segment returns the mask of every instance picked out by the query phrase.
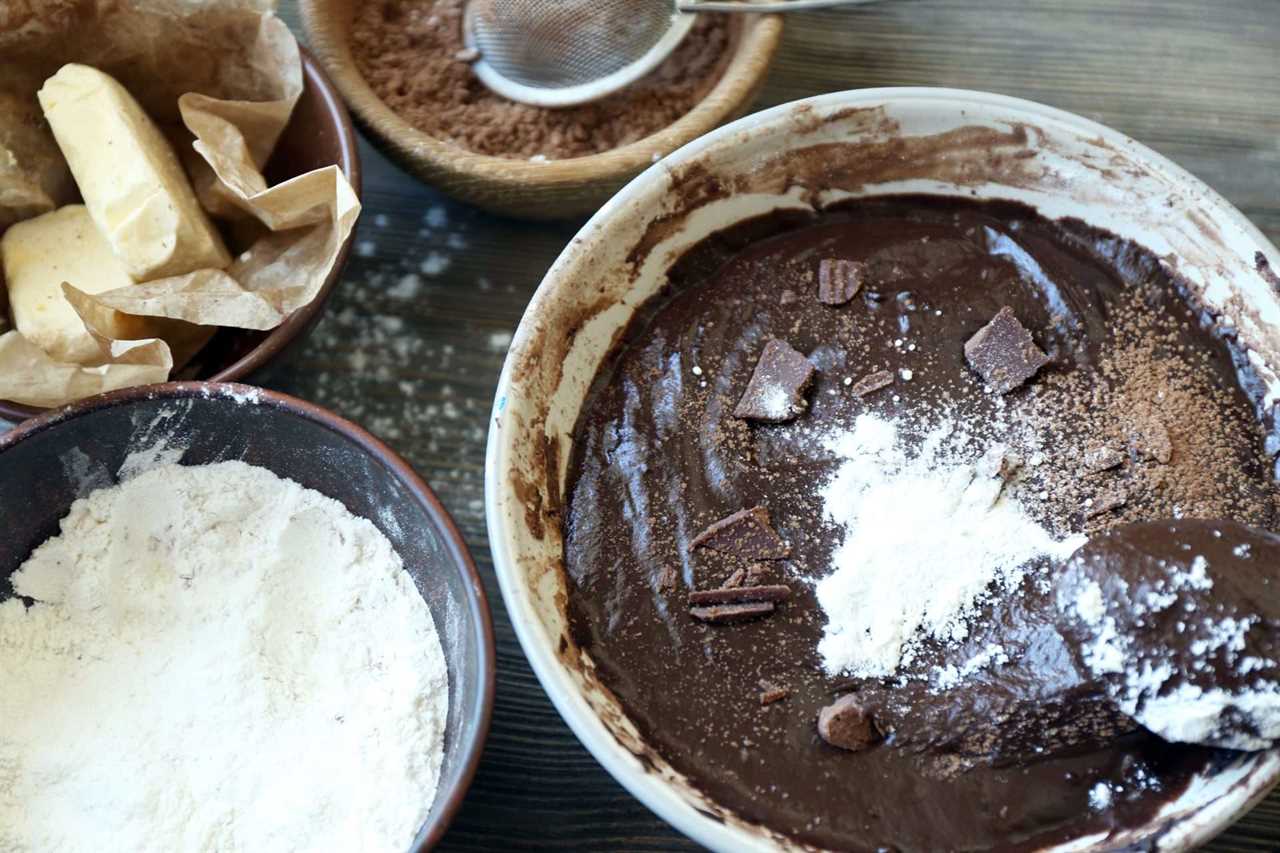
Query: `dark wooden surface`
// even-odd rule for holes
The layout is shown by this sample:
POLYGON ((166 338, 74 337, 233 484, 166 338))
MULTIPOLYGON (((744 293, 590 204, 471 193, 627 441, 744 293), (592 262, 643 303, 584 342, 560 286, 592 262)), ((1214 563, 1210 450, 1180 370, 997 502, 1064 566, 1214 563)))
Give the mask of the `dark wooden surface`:
MULTIPOLYGON (((682 850, 695 848, 633 799, 601 769, 562 723, 524 660, 493 581, 482 506, 485 429, 508 338, 544 272, 576 230, 577 224, 547 225, 496 219, 459 205, 402 173, 365 145, 365 210, 358 236, 360 246, 320 328, 288 361, 259 378, 262 384, 309 398, 367 426, 397 448, 435 488, 463 531, 486 580, 496 625, 499 675, 492 731, 476 782, 442 850, 682 850)), ((760 106, 840 89, 896 85, 939 85, 989 90, 1029 98, 1079 113, 1123 131, 1169 156, 1224 194, 1276 242, 1280 242, 1280 0, 887 0, 865 8, 792 17, 760 106)), ((1280 798, 1278 793, 1206 849, 1218 851, 1280 850, 1280 798)), ((292 4, 285 2, 284 17, 297 24, 292 4)))

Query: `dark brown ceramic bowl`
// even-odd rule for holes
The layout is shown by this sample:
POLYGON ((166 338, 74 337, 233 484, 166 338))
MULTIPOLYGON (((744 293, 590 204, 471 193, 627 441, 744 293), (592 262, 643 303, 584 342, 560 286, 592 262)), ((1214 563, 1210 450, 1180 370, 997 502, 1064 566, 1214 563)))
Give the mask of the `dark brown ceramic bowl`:
MULTIPOLYGON (((343 170, 357 196, 361 196, 361 172, 355 131, 348 110, 327 75, 304 48, 301 53, 304 75, 304 89, 290 120, 265 171, 269 183, 273 184, 315 169, 336 164, 343 170)), ((351 242, 350 236, 341 248, 335 265, 314 300, 288 317, 281 325, 268 332, 223 328, 199 353, 191 364, 174 378, 216 381, 235 381, 247 378, 277 358, 307 335, 317 322, 346 264, 351 242)), ((0 400, 0 418, 17 422, 41 413, 43 409, 0 400)))
POLYGON ((0 602, 15 595, 9 578, 35 547, 55 533, 74 500, 113 482, 128 453, 164 442, 182 450, 181 463, 192 465, 236 459, 260 466, 340 501, 352 512, 373 522, 393 544, 431 611, 449 668, 449 706, 445 734, 445 753, 435 801, 410 850, 420 853, 439 842, 459 807, 475 774, 489 726, 493 700, 495 659, 492 624, 482 583, 462 538, 435 495, 404 460, 363 429, 323 409, 293 397, 237 384, 177 382, 121 390, 92 397, 32 419, 0 437, 0 602))

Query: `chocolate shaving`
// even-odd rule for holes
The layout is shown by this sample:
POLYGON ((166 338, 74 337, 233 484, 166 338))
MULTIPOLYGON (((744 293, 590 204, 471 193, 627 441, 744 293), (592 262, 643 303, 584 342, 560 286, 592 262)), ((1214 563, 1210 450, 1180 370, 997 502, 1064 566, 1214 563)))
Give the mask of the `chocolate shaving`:
POLYGON ((1110 447, 1100 447, 1086 452, 1084 459, 1084 466, 1089 473, 1097 473, 1115 468, 1122 464, 1125 460, 1125 454, 1110 447))
POLYGON ((1030 333, 1018 320, 1010 306, 1004 306, 990 322, 971 337, 964 345, 964 353, 969 364, 997 394, 1005 394, 1020 386, 1035 375, 1049 360, 1048 356, 1036 345, 1030 333))
POLYGON ((714 624, 723 624, 746 621, 767 615, 773 612, 775 605, 771 602, 752 602, 747 603, 715 605, 702 607, 691 607, 689 613, 697 620, 714 624))
POLYGON ((890 370, 881 370, 870 374, 857 381, 850 389, 855 396, 861 397, 893 384, 895 375, 890 370))
POLYGON ((815 369, 812 363, 800 353, 783 341, 772 339, 765 345, 746 388, 734 411, 734 416, 741 419, 778 423, 791 420, 806 409, 807 403, 803 396, 812 381, 815 369))
POLYGON ((832 746, 851 751, 859 751, 867 748, 880 740, 880 735, 870 714, 866 712, 858 700, 856 694, 846 694, 820 710, 817 720, 817 730, 822 739, 832 746))
POLYGON ((1118 492, 1112 492, 1094 499, 1092 503, 1085 509, 1084 518, 1090 519, 1119 508, 1125 505, 1127 501, 1127 496, 1118 492))
POLYGON ((747 570, 742 568, 738 568, 721 584, 722 588, 734 588, 742 586, 746 580, 747 576, 747 570))
POLYGON ((698 606, 759 601, 779 602, 790 597, 790 588, 784 585, 769 585, 765 586, 730 587, 693 591, 689 593, 689 604, 698 606))
POLYGON ((866 278, 867 268, 866 263, 842 259, 824 259, 819 262, 818 273, 818 298, 821 303, 831 306, 839 306, 851 301, 861 288, 866 278))
POLYGON ((759 696, 759 701, 761 706, 767 706, 787 698, 790 694, 791 690, 781 687, 774 687, 762 691, 759 696))
POLYGON ((690 542, 690 550, 702 547, 748 560, 774 560, 785 559, 791 550, 772 528, 768 511, 762 505, 738 511, 710 525, 690 542))

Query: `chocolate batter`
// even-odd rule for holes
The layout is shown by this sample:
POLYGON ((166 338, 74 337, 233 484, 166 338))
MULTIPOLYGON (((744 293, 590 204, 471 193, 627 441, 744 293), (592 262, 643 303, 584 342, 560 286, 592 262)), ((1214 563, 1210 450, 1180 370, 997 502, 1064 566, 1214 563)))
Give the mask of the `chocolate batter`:
POLYGON ((1076 653, 1082 670, 1108 656, 1097 649, 1114 648, 1123 665, 1103 675, 1102 684, 1119 705, 1130 706, 1142 726, 1170 740, 1184 740, 1239 749, 1262 749, 1280 738, 1280 598, 1274 589, 1280 558, 1280 537, 1226 520, 1192 519, 1127 525, 1082 546, 1058 575, 1056 597, 1064 635, 1076 653), (1081 602, 1088 602, 1092 593, 1094 611, 1087 620, 1080 612, 1081 602), (1133 680, 1134 674, 1162 672, 1168 666, 1168 675, 1133 680), (1176 714, 1162 712, 1176 693, 1176 714))
MULTIPOLYGON (((1277 492, 1246 364, 1212 321, 1191 309, 1150 252, 1074 221, 1049 222, 1021 205, 914 197, 868 200, 814 217, 786 213, 711 237, 676 264, 668 291, 647 304, 599 375, 575 434, 565 532, 573 633, 651 746, 717 801, 746 818, 812 844, 851 850, 1028 850, 1088 833, 1139 825, 1194 775, 1234 756, 1228 751, 1167 744, 1115 715, 1087 724, 1097 687, 1078 671, 1067 642, 1039 617, 1047 593, 1029 588, 992 604, 976 621, 975 641, 996 633, 1013 649, 1012 662, 946 691, 918 682, 856 682, 824 675, 816 648, 826 620, 812 593, 843 533, 825 521, 817 490, 836 463, 818 450, 814 435, 845 426, 866 411, 893 420, 909 444, 945 410, 986 442, 1031 435, 1043 451, 1007 487, 1054 535, 1097 534, 1122 523, 1175 516, 1236 519, 1269 530, 1277 525, 1277 492), (766 342, 777 339, 809 358, 818 371, 804 386, 805 409, 781 424, 734 417, 766 342), (992 393, 965 359, 965 344, 1007 305, 1049 361, 1008 394, 992 393), (785 560, 753 561, 689 544, 713 522, 755 505, 765 507, 790 553, 785 560), (849 690, 877 701, 883 743, 858 751, 838 750, 818 738, 817 712, 849 690), (689 593, 744 582, 790 588, 792 594, 750 621, 719 624, 691 616, 689 593), (834 259, 852 262, 819 293, 819 266, 834 259), (1080 737, 1043 737, 1046 720, 1056 717, 1080 737)), ((966 650, 927 648, 913 667, 938 666, 966 650)))

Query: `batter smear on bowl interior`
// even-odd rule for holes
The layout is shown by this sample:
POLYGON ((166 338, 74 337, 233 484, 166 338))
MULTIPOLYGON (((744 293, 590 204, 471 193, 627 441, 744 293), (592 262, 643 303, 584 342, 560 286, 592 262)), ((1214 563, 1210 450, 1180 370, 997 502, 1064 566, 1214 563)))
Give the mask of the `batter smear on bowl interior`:
POLYGON ((640 310, 617 353, 603 365, 576 429, 564 534, 572 630, 651 747, 718 802, 749 820, 817 845, 853 850, 1026 849, 1141 825, 1199 774, 1235 758, 1237 752, 1163 741, 1116 708, 1078 659, 1055 607, 1054 584, 1064 562, 1085 542, 1127 522, 1183 518, 1228 519, 1273 530, 1280 505, 1251 375, 1225 331, 1189 303, 1157 259, 1144 249, 1074 221, 1049 221, 1019 204, 888 196, 816 215, 785 214, 741 225, 704 242, 674 265, 669 289, 640 310))

